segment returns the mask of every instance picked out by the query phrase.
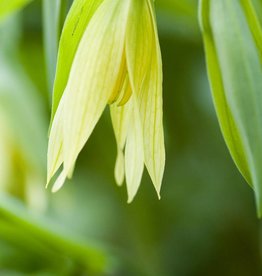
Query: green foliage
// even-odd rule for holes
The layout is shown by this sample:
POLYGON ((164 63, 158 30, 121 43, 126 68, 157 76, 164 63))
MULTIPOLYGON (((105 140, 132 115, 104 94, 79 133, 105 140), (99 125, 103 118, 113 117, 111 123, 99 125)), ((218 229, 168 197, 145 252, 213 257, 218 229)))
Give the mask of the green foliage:
POLYGON ((55 74, 58 44, 60 33, 60 18, 61 4, 62 6, 61 0, 43 0, 43 13, 44 41, 47 70, 48 82, 48 86, 51 94, 55 74))
POLYGON ((0 0, 0 21, 4 19, 12 13, 20 9, 26 5, 33 1, 34 0, 0 0))
POLYGON ((251 2, 243 1, 219 1, 205 0, 201 2, 201 24, 205 43, 209 76, 211 83, 214 100, 222 131, 231 154, 239 169, 245 178, 254 189, 256 196, 258 215, 262 216, 262 173, 260 167, 262 159, 262 134, 261 130, 262 120, 261 92, 262 86, 261 48, 262 36, 261 27, 257 19, 255 10, 251 2))
POLYGON ((93 243, 93 245, 89 245, 84 241, 79 240, 75 237, 72 238, 65 230, 52 226, 49 222, 42 219, 40 217, 36 218, 32 215, 28 213, 20 203, 14 200, 10 200, 3 193, 0 197, 0 214, 1 218, 0 225, 0 239, 7 241, 31 255, 36 263, 36 267, 33 269, 46 270, 47 266, 49 270, 63 275, 74 274, 81 266, 81 270, 91 273, 93 275, 106 271, 108 269, 110 259, 107 255, 106 250, 93 243), (41 267, 41 263, 45 263, 44 267, 41 267))
MULTIPOLYGON (((255 215, 252 192, 238 173, 226 149, 220 133, 210 96, 199 27, 197 20, 197 0, 155 0, 163 62, 164 82, 164 118, 167 158, 161 201, 157 200, 148 176, 143 176, 140 193, 131 205, 125 203, 125 189, 116 187, 112 177, 116 147, 109 112, 106 112, 79 158, 74 178, 59 193, 52 195, 45 187, 47 129, 50 116, 50 89, 54 76, 58 43, 63 22, 65 6, 71 1, 49 1, 44 12, 41 1, 34 1, 22 11, 6 17, 11 8, 22 8, 22 1, 0 0, 0 188, 0 275, 106 275, 191 276, 196 275, 229 276, 261 275, 261 229, 255 215), (7 180, 4 186, 3 175, 7 180)), ((233 158, 244 176, 256 190, 253 178, 260 169, 257 160, 260 153, 260 127, 260 116, 254 113, 261 102, 257 88, 262 80, 259 71, 261 47, 260 27, 262 20, 261 0, 243 1, 227 0, 212 0, 212 14, 208 1, 202 0, 201 22, 205 45, 208 70, 214 101, 222 131, 233 158), (248 98, 235 101, 248 90, 248 98), (253 142, 252 150, 247 148, 247 141, 253 142), (253 114, 247 122, 246 112, 253 114)), ((58 59, 57 73, 60 77, 54 107, 58 104, 67 81, 73 56, 78 46, 79 39, 72 40, 63 32, 59 48, 65 50, 58 59)), ((72 32, 80 12, 73 14, 70 10, 65 29, 72 32)), ((88 17, 83 19, 77 35, 81 36, 88 17)), ((74 4, 88 2, 75 0, 74 4)))

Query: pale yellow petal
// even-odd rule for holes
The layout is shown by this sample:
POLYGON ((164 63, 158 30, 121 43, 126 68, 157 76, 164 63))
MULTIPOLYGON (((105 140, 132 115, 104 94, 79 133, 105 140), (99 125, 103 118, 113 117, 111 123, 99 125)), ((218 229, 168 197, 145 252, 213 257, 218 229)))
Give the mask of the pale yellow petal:
POLYGON ((148 171, 159 197, 163 175, 165 162, 165 158, 164 139, 162 117, 162 65, 160 49, 153 5, 151 0, 143 1, 135 0, 133 4, 135 8, 133 16, 141 23, 141 28, 132 24, 132 20, 128 27, 126 50, 128 70, 132 89, 137 96, 140 110, 143 132, 145 163, 148 171))
POLYGON ((129 76, 127 72, 125 78, 125 79, 122 89, 121 93, 120 93, 117 101, 117 105, 120 106, 125 105, 128 101, 130 98, 132 94, 131 83, 130 85, 129 76))
POLYGON ((145 164, 160 199, 160 192, 163 175, 164 171, 165 161, 165 153, 164 138, 163 127, 162 94, 162 82, 161 73, 157 69, 157 65, 156 61, 152 58, 152 69, 145 82, 144 88, 140 100, 140 111, 142 120, 143 128, 144 142, 145 160, 145 164))
POLYGON ((138 96, 141 90, 144 79, 149 68, 154 38, 154 34, 152 28, 152 23, 150 11, 148 7, 147 1, 133 0, 131 6, 127 28, 126 41, 126 53, 127 65, 132 91, 138 96))
POLYGON ((112 104, 117 101, 120 95, 123 90, 124 85, 125 87, 127 73, 127 69, 126 62, 125 53, 123 50, 122 57, 122 61, 120 67, 120 73, 116 82, 115 85, 113 92, 110 96, 108 103, 111 104, 112 104))
POLYGON ((144 83, 143 91, 140 98, 140 109, 144 133, 144 140, 145 162, 148 171, 157 192, 160 198, 160 192, 162 180, 164 172, 165 162, 165 149, 164 142, 163 121, 162 80, 163 82, 162 69, 162 63, 160 47, 158 39, 157 29, 154 11, 152 1, 148 0, 149 9, 150 9, 152 25, 154 36, 154 42, 149 73, 144 83))
POLYGON ((58 177, 55 182, 52 188, 52 192, 54 193, 58 191, 63 185, 65 181, 67 176, 67 172, 64 170, 63 170, 58 177))
POLYGON ((129 127, 130 119, 132 108, 131 99, 130 102, 129 102, 122 106, 118 106, 117 103, 114 104, 110 106, 110 112, 111 118, 116 140, 119 147, 122 151, 125 145, 127 133, 129 127))
POLYGON ((79 153, 91 134, 105 107, 109 99, 112 94, 119 76, 122 62, 126 24, 129 5, 129 1, 105 0, 100 6, 91 20, 82 38, 73 63, 65 93, 66 95, 64 118, 64 166, 67 174, 74 164, 79 153))
POLYGON ((64 95, 61 100, 54 119, 53 123, 51 127, 48 146, 47 163, 47 186, 53 176, 59 168, 63 162, 63 123, 64 99, 64 95))
POLYGON ((125 150, 125 164, 126 178, 128 198, 128 203, 131 203, 137 192, 140 185, 144 167, 144 160, 143 137, 142 126, 141 124, 138 107, 136 99, 133 94, 129 102, 132 104, 131 118, 130 123, 130 127, 128 131, 127 140, 125 150))
MULTIPOLYGON (((65 20, 63 27, 62 33, 60 37, 59 47, 57 60, 56 73, 54 84, 52 104, 52 109, 51 124, 66 86, 69 76, 74 57, 83 34, 93 15, 103 0, 74 0, 65 20)), ((51 0, 54 1, 58 0, 51 0)))
POLYGON ((124 156, 123 152, 126 141, 127 133, 129 128, 130 122, 130 118, 131 106, 130 101, 123 106, 118 106, 118 102, 110 106, 110 111, 113 127, 117 145, 117 156, 115 168, 115 178, 118 185, 122 185, 124 178, 125 171, 124 166, 124 156))
POLYGON ((123 184, 125 176, 125 163, 124 154, 122 150, 118 148, 117 153, 116 161, 115 165, 114 174, 117 185, 120 186, 123 184))

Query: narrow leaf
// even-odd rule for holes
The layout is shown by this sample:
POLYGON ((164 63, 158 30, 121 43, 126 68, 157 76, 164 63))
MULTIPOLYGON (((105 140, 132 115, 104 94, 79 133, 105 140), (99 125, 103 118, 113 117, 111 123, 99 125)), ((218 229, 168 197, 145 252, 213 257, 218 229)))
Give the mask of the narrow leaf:
POLYGON ((261 171, 262 155, 262 93, 262 79, 261 48, 258 42, 260 38, 255 30, 259 30, 258 21, 254 19, 250 19, 250 15, 256 11, 239 1, 235 0, 230 1, 224 0, 210 0, 208 1, 201 1, 202 7, 202 29, 204 34, 209 70, 209 76, 211 80, 215 102, 220 119, 221 126, 224 131, 224 135, 233 157, 242 173, 254 188, 256 198, 258 215, 261 216, 262 212, 262 175, 261 171), (218 72, 218 76, 214 75, 218 72))
POLYGON ((43 0, 43 17, 44 39, 44 45, 46 61, 47 74, 49 90, 51 94, 55 75, 57 55, 58 47, 58 43, 60 32, 60 18, 61 0, 43 0))

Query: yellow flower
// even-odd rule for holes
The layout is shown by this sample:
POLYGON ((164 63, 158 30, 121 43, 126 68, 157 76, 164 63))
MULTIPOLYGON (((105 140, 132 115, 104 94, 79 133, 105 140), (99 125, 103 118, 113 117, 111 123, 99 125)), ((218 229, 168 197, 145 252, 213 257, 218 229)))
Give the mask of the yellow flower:
POLYGON ((92 132, 107 104, 110 104, 110 111, 117 144, 117 159, 115 169, 116 182, 121 185, 126 177, 128 196, 128 202, 132 201, 139 187, 145 164, 156 190, 159 196, 164 169, 165 159, 164 140, 162 120, 162 65, 154 9, 152 0, 119 0, 87 1, 79 0, 75 1, 65 25, 60 44, 57 74, 54 88, 53 117, 50 133, 48 153, 48 183, 62 164, 63 168, 54 185, 52 191, 57 191, 63 184, 66 178, 71 176, 76 161, 79 154, 92 132))

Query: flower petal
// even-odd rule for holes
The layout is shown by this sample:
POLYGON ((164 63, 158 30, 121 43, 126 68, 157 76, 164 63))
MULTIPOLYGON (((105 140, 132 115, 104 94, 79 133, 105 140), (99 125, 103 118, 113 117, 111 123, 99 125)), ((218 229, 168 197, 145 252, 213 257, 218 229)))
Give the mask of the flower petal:
POLYGON ((118 102, 110 106, 110 110, 112 122, 116 140, 117 146, 117 156, 115 168, 115 178, 118 185, 122 185, 124 178, 125 171, 124 166, 124 156, 123 152, 126 141, 127 134, 129 127, 130 123, 131 103, 129 102, 122 106, 118 106, 118 102))
POLYGON ((143 172, 144 166, 144 158, 143 139, 143 135, 141 121, 139 113, 138 104, 135 95, 133 95, 129 101, 131 105, 132 110, 131 111, 132 120, 130 120, 130 127, 128 133, 125 151, 125 162, 126 178, 128 197, 128 203, 131 203, 133 199, 136 194, 140 184, 143 172))
POLYGON ((127 16, 129 8, 129 1, 104 0, 91 20, 83 36, 76 53, 65 92, 64 133, 64 168, 68 174, 74 164, 79 153, 91 134, 105 107, 115 87, 115 84, 118 79, 122 62, 127 16))
POLYGON ((63 123, 63 115, 64 107, 63 100, 64 102, 64 97, 62 97, 52 125, 52 128, 50 134, 48 147, 48 151, 47 158, 48 156, 47 175, 47 186, 53 176, 59 168, 63 162, 63 123))
POLYGON ((126 47, 128 70, 133 91, 137 95, 141 117, 142 129, 143 127, 145 163, 148 171, 159 197, 160 190, 162 181, 165 163, 165 158, 164 139, 162 118, 163 114, 162 107, 162 62, 155 17, 152 1, 148 0, 147 2, 135 0, 133 3, 134 7, 134 13, 132 16, 138 17, 133 21, 138 21, 140 26, 135 26, 130 23, 128 24, 127 43, 126 47))
POLYGON ((126 54, 128 71, 131 85, 133 92, 139 95, 142 87, 143 81, 149 68, 151 55, 154 36, 153 32, 150 12, 146 1, 137 0, 133 0, 131 5, 128 23, 127 27, 126 44, 126 54))
POLYGON ((66 86, 69 76, 70 71, 74 58, 74 57, 83 34, 87 26, 95 12, 100 5, 104 0, 74 0, 74 1, 66 19, 61 36, 58 54, 58 60, 57 65, 56 76, 54 84, 53 100, 52 107, 52 122, 61 98, 66 86))
POLYGON ((67 175, 66 176, 66 172, 67 171, 63 170, 58 177, 55 182, 52 188, 52 192, 54 193, 58 191, 63 185, 66 179, 67 175))
POLYGON ((162 61, 155 16, 153 5, 151 0, 148 0, 148 5, 150 10, 152 26, 154 35, 154 38, 150 68, 148 75, 144 83, 143 92, 141 92, 140 105, 140 110, 142 118, 144 134, 145 163, 148 171, 160 199, 160 190, 164 172, 165 162, 165 147, 164 142, 163 119, 162 83, 163 82, 162 67, 162 61))
POLYGON ((122 186, 123 182, 124 182, 125 174, 125 159, 124 154, 122 150, 118 148, 117 150, 117 154, 115 166, 114 172, 115 180, 118 186, 122 186))

